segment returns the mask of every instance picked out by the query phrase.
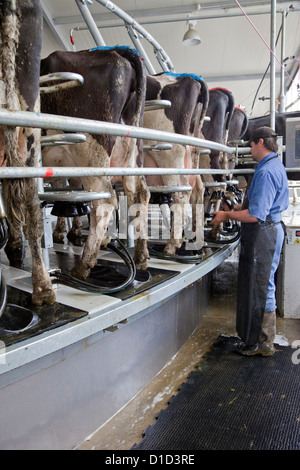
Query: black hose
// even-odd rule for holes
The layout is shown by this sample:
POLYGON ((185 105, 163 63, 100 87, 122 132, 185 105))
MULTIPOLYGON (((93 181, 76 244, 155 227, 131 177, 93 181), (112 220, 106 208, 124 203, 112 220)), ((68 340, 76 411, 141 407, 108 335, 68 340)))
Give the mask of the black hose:
POLYGON ((219 245, 235 243, 233 242, 237 241, 240 237, 240 228, 237 229, 235 236, 229 239, 223 240, 216 240, 205 238, 205 240, 207 243, 219 245))
POLYGON ((116 237, 115 241, 108 244, 106 248, 110 249, 116 253, 122 258, 129 270, 129 274, 126 280, 120 285, 113 288, 109 288, 102 286, 97 286, 76 278, 68 274, 60 272, 60 270, 54 270, 50 272, 50 276, 55 278, 52 281, 52 282, 66 285, 73 288, 88 292, 106 294, 118 292, 125 289, 127 287, 132 283, 136 275, 136 268, 133 260, 129 252, 122 242, 116 237), (119 244, 125 253, 124 253, 116 246, 115 242, 119 244))
POLYGON ((171 260, 169 261, 174 261, 187 264, 191 263, 192 264, 199 263, 203 260, 202 255, 185 256, 183 255, 169 255, 165 253, 158 252, 152 248, 148 250, 150 254, 151 255, 157 258, 171 260))
POLYGON ((198 254, 194 255, 179 255, 175 254, 173 255, 165 253, 158 251, 153 247, 149 247, 149 254, 157 258, 162 259, 179 262, 179 263, 192 264, 200 263, 203 259, 202 253, 198 250, 194 250, 194 251, 198 251, 198 254))

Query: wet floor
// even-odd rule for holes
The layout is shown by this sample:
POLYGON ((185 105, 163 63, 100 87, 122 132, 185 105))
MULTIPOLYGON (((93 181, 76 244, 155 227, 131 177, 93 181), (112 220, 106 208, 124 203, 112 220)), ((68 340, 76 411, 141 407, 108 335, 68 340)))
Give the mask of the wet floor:
MULTIPOLYGON (((187 380, 189 374, 221 334, 231 336, 236 335, 235 326, 235 304, 236 300, 235 279, 233 277, 231 286, 227 284, 226 291, 221 287, 217 288, 212 297, 207 311, 199 327, 169 364, 157 375, 155 379, 126 406, 80 446, 77 450, 129 450, 136 443, 140 442, 143 432, 149 425, 153 425, 157 416, 162 409, 166 408, 171 397, 176 394, 181 384, 187 380)), ((283 345, 291 345, 296 340, 300 340, 300 319, 289 319, 277 317, 277 335, 276 340, 283 345)), ((219 278, 215 280, 215 285, 225 277, 223 272, 219 278)), ((227 265, 230 270, 233 266, 227 265)))

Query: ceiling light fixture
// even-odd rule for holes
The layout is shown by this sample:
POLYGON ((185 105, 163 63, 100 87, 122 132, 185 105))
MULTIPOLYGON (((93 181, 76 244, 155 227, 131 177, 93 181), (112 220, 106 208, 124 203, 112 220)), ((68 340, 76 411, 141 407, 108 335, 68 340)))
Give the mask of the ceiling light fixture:
POLYGON ((184 35, 182 42, 183 47, 184 46, 195 46, 200 44, 201 40, 199 35, 195 28, 196 24, 196 21, 189 21, 188 24, 188 29, 184 35))
POLYGON ((197 23, 196 19, 195 21, 195 16, 199 15, 199 12, 201 8, 200 4, 197 4, 197 6, 196 11, 189 13, 188 18, 187 25, 188 23, 188 29, 184 35, 182 42, 182 45, 187 46, 195 46, 200 44, 201 40, 199 35, 195 28, 197 23))

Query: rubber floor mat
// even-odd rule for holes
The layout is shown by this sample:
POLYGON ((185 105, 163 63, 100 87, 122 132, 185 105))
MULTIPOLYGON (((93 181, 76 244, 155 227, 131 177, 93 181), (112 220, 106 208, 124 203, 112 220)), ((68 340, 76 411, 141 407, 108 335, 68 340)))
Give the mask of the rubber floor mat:
POLYGON ((300 450, 300 375, 299 352, 291 347, 276 346, 276 353, 271 357, 263 357, 259 356, 245 357, 237 353, 237 338, 221 336, 216 343, 199 364, 197 369, 191 373, 187 381, 183 383, 177 395, 173 396, 167 408, 161 411, 155 424, 147 428, 141 442, 132 447, 136 450, 300 450))

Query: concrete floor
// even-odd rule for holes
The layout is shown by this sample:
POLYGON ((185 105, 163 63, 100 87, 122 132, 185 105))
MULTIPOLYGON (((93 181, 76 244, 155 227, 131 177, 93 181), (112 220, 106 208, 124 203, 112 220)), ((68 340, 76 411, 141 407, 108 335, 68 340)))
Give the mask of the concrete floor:
MULTIPOLYGON (((143 432, 149 425, 153 425, 159 412, 167 407, 169 399, 176 394, 181 384, 187 380, 189 374, 221 334, 231 336, 236 335, 235 326, 235 309, 236 293, 235 274, 232 278, 231 286, 228 282, 225 290, 220 286, 224 277, 224 270, 215 279, 214 286, 218 286, 214 291, 208 310, 199 327, 173 359, 148 385, 145 389, 141 392, 122 410, 77 448, 80 450, 129 450, 136 443, 140 442, 143 432)), ((296 340, 300 340, 300 319, 286 319, 277 317, 277 343, 284 345, 291 344, 296 340)), ((229 263, 226 265, 231 273, 236 271, 232 270, 232 266, 236 267, 236 260, 233 260, 233 265, 229 263)))

